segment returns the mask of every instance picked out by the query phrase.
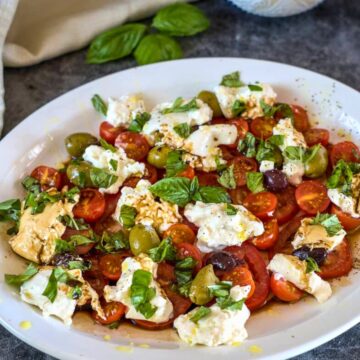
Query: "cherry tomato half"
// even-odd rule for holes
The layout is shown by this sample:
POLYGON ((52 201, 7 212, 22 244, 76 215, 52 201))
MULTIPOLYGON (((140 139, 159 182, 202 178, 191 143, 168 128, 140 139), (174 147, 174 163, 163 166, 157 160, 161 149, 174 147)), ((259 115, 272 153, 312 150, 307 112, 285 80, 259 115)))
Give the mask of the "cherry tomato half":
POLYGON ((122 318, 126 311, 126 306, 119 302, 111 302, 107 303, 104 303, 102 306, 104 313, 105 317, 104 319, 99 316, 96 311, 93 311, 92 316, 96 321, 104 325, 107 325, 119 320, 122 318))
POLYGON ((270 248, 274 246, 274 245, 278 239, 279 235, 279 228, 278 223, 276 219, 272 219, 272 220, 265 222, 264 225, 265 230, 263 234, 259 236, 255 237, 251 240, 252 244, 256 246, 257 248, 261 250, 265 250, 270 248))
POLYGON ((318 144, 322 144, 323 146, 327 146, 329 142, 329 135, 330 137, 329 131, 325 129, 313 128, 308 130, 304 133, 304 137, 308 146, 310 147, 315 145, 318 144))
POLYGON ((235 143, 227 146, 230 148, 236 149, 239 141, 240 139, 244 139, 246 134, 249 130, 249 126, 246 120, 245 120, 241 118, 235 118, 237 119, 232 119, 227 122, 227 124, 231 125, 235 125, 237 129, 238 135, 236 141, 234 142, 235 143))
POLYGON ((119 134, 115 141, 115 146, 119 148, 123 148, 129 158, 133 159, 137 161, 143 160, 147 155, 149 151, 150 147, 146 139, 143 135, 134 132, 126 131, 119 134))
POLYGON ((266 139, 273 135, 273 129, 276 125, 277 123, 275 119, 269 118, 258 117, 258 118, 253 119, 250 125, 250 127, 251 131, 256 138, 261 139, 266 139))
POLYGON ((269 192, 261 192, 257 193, 252 193, 247 196, 244 201, 244 206, 252 213, 257 217, 262 220, 266 220, 272 217, 277 206, 277 197, 273 193, 269 192))
POLYGON ((218 174, 215 172, 208 172, 210 173, 202 172, 196 172, 196 176, 198 177, 199 185, 204 186, 219 186, 218 179, 218 174))
MULTIPOLYGON (((76 235, 81 235, 86 237, 89 238, 91 237, 91 230, 83 229, 85 230, 78 230, 67 227, 65 230, 64 234, 62 235, 62 239, 66 240, 70 239, 71 236, 76 235)), ((75 251, 76 254, 80 255, 84 255, 88 253, 96 244, 95 241, 94 243, 90 243, 85 245, 80 245, 76 246, 75 251)))
POLYGON ((192 244, 195 242, 195 235, 193 231, 190 226, 187 225, 182 223, 178 223, 170 226, 165 232, 163 236, 164 238, 169 236, 172 240, 173 244, 189 243, 192 244))
POLYGON ((104 276, 109 279, 115 281, 119 279, 121 274, 121 268, 123 260, 128 256, 128 252, 124 252, 124 254, 120 253, 107 254, 102 256, 101 257, 99 263, 99 267, 104 276))
POLYGON ((294 117, 294 125, 295 129, 301 132, 304 132, 310 128, 309 118, 308 117, 307 112, 303 107, 296 105, 291 105, 294 117))
POLYGON ((335 166, 337 162, 341 159, 342 159, 346 162, 359 162, 360 155, 360 151, 358 147, 352 142, 348 141, 344 141, 333 145, 330 151, 330 158, 332 166, 335 166))
POLYGON ((105 204, 105 210, 102 216, 102 218, 107 218, 107 217, 112 215, 115 212, 118 201, 121 194, 121 192, 119 192, 115 194, 110 194, 106 193, 104 194, 105 204))
POLYGON ((333 214, 337 215, 338 218, 341 224, 346 231, 354 230, 355 229, 360 226, 360 218, 355 218, 351 216, 351 215, 344 212, 338 207, 336 205, 332 204, 330 212, 333 214))
POLYGON ((298 211, 298 206, 295 197, 295 188, 288 186, 285 190, 280 193, 277 193, 276 196, 278 201, 276 210, 275 211, 274 216, 277 220, 279 225, 281 225, 289 221, 298 211))
POLYGON ((235 285, 246 286, 250 286, 250 291, 247 298, 249 299, 254 294, 255 290, 255 284, 251 271, 246 267, 248 266, 241 265, 236 267, 231 270, 224 273, 222 277, 223 282, 224 281, 231 281, 234 287, 235 285))
POLYGON ((55 188, 59 190, 61 186, 61 177, 60 173, 56 169, 46 166, 38 166, 32 171, 31 176, 32 177, 39 181, 42 190, 44 191, 51 188, 55 188))
POLYGON ((185 177, 190 179, 191 181, 195 176, 195 172, 194 168, 189 165, 182 171, 180 172, 175 176, 180 177, 185 177))
POLYGON ((270 284, 271 290, 276 297, 281 300, 287 302, 292 302, 300 300, 300 299, 304 294, 305 293, 296 287, 296 286, 289 282, 285 280, 285 279, 282 275, 273 273, 271 276, 270 284))
POLYGON ((235 159, 230 160, 229 165, 229 166, 233 165, 234 167, 233 171, 237 187, 238 186, 242 186, 246 185, 246 173, 249 172, 256 172, 258 168, 258 165, 255 159, 246 157, 247 156, 239 155, 234 158, 235 159))
POLYGON ((158 264, 157 273, 157 280, 161 286, 170 286, 170 285, 175 283, 176 282, 176 278, 174 268, 175 267, 163 261, 158 264))
POLYGON ((229 192, 230 197, 233 204, 242 205, 246 197, 250 194, 250 190, 245 186, 241 187, 237 187, 236 189, 230 189, 229 192))
POLYGON ((81 190, 79 202, 75 205, 73 209, 73 213, 75 218, 83 218, 87 222, 95 222, 103 216, 105 209, 105 199, 102 193, 95 189, 88 188, 81 190))
POLYGON ((116 139, 118 135, 126 130, 124 127, 115 127, 113 126, 109 123, 105 121, 100 124, 99 133, 100 137, 102 138, 109 143, 113 145, 114 145, 116 139))
POLYGON ((295 194, 296 201, 299 207, 305 212, 310 215, 315 215, 319 212, 325 211, 330 204, 330 200, 327 194, 327 188, 322 183, 315 181, 310 180, 302 182, 296 189, 295 194))
POLYGON ((192 257, 197 263, 197 264, 194 270, 197 272, 201 269, 202 265, 202 256, 200 251, 195 245, 188 243, 184 242, 176 245, 178 250, 177 252, 180 259, 183 259, 187 257, 192 257))
POLYGON ((123 186, 124 188, 125 186, 135 188, 138 182, 142 179, 148 180, 151 184, 153 184, 157 181, 158 177, 158 170, 153 166, 147 163, 145 163, 145 167, 146 169, 145 174, 142 178, 136 177, 130 177, 124 181, 123 186))

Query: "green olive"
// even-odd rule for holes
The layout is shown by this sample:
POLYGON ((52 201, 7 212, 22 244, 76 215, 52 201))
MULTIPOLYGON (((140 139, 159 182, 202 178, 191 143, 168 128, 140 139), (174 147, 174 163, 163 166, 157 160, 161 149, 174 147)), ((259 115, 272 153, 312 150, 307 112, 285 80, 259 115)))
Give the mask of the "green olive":
POLYGON ((189 294, 190 300, 194 303, 198 305, 203 305, 211 301, 213 297, 210 293, 208 287, 209 285, 213 285, 219 282, 219 280, 215 274, 213 269, 213 265, 209 264, 201 269, 197 274, 193 281, 191 285, 189 294))
POLYGON ((223 114, 217 99, 214 93, 209 91, 203 90, 197 95, 197 99, 198 98, 207 104, 212 109, 213 113, 213 117, 219 117, 223 116, 223 114))
POLYGON ((94 185, 93 184, 90 177, 90 172, 91 166, 89 163, 82 161, 83 162, 75 163, 70 163, 67 168, 66 172, 67 176, 71 182, 77 186, 82 187, 91 187, 94 185))
POLYGON ((280 168, 282 166, 283 162, 283 158, 281 152, 278 148, 275 148, 274 151, 275 166, 276 168, 280 168))
POLYGON ((147 159, 148 163, 154 166, 159 169, 164 168, 165 168, 167 160, 168 155, 172 150, 170 147, 166 146, 156 146, 151 149, 148 154, 147 159))
POLYGON ((311 178, 317 178, 321 176, 326 172, 328 165, 328 154, 327 149, 323 146, 321 144, 319 149, 313 158, 305 163, 305 176, 311 178))
POLYGON ((77 158, 82 156, 86 148, 91 145, 96 144, 98 141, 96 137, 88 133, 75 133, 70 135, 65 138, 65 146, 67 151, 72 157, 76 157, 77 158))
POLYGON ((146 226, 142 224, 136 224, 131 230, 129 236, 129 240, 130 248, 132 252, 135 256, 139 255, 141 253, 147 253, 150 249, 159 245, 160 241, 159 237, 157 233, 154 228, 150 226, 146 226))

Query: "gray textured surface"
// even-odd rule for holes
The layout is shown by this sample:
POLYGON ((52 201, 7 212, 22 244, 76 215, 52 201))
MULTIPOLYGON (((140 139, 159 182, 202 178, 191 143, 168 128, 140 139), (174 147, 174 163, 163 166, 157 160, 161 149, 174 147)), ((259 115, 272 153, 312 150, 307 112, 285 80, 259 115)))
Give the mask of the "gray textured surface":
MULTIPOLYGON (((200 6, 212 20, 212 28, 204 34, 195 37, 181 40, 185 57, 227 56, 266 59, 304 67, 332 77, 360 90, 360 2, 345 0, 328 0, 313 11, 298 16, 281 19, 266 19, 246 14, 223 0, 199 1, 200 6)), ((4 135, 31 113, 52 99, 80 85, 97 78, 136 65, 132 59, 127 59, 102 65, 84 65, 85 51, 78 51, 29 68, 5 70, 5 94, 6 105, 4 135)), ((344 334, 316 349, 295 358, 298 360, 327 359, 360 359, 360 324, 344 334)), ((17 359, 42 360, 51 360, 50 356, 45 355, 25 344, 0 327, 0 359, 9 360, 17 359)))

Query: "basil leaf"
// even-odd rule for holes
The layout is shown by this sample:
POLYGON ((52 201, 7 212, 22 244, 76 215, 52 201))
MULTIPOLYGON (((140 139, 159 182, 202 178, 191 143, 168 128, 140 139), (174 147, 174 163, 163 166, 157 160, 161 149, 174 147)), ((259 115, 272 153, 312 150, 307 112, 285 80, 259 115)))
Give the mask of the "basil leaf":
POLYGON ((232 113, 233 117, 235 117, 239 116, 246 110, 246 106, 245 102, 239 100, 235 100, 232 106, 232 113))
POLYGON ((196 323, 201 319, 205 317, 211 313, 211 309, 209 307, 201 306, 200 306, 192 317, 190 317, 190 320, 195 323, 196 323))
POLYGON ((175 267, 175 274, 177 283, 181 286, 182 286, 191 282, 193 275, 193 270, 196 265, 197 265, 197 261, 193 258, 191 257, 187 257, 184 259, 180 260, 176 262, 175 267))
POLYGON ((99 141, 101 146, 106 150, 108 150, 112 152, 112 153, 116 153, 117 152, 117 148, 110 144, 102 138, 100 138, 99 141))
POLYGON ((19 199, 11 199, 0 203, 0 222, 5 221, 11 221, 15 222, 15 226, 7 231, 17 233, 21 215, 21 203, 19 199))
POLYGON ((337 163, 333 171, 331 176, 327 180, 326 184, 329 189, 340 188, 341 192, 347 195, 351 195, 351 186, 353 174, 350 164, 341 159, 337 163))
POLYGON ((161 32, 173 36, 191 36, 208 29, 210 23, 208 19, 200 9, 192 5, 183 3, 178 3, 162 8, 156 15, 153 20, 152 26, 161 32))
POLYGON ((192 284, 192 281, 188 281, 190 282, 184 283, 181 285, 177 285, 176 289, 180 295, 181 295, 185 297, 189 297, 191 284, 192 284))
POLYGON ((220 172, 226 169, 227 168, 226 163, 222 163, 220 162, 220 158, 219 156, 215 156, 216 171, 219 172, 220 172))
POLYGON ((237 147, 238 151, 242 153, 247 157, 255 157, 256 153, 256 139, 254 135, 249 132, 248 131, 244 139, 239 140, 238 146, 237 147))
POLYGON ((210 294, 211 295, 215 297, 225 297, 229 295, 230 294, 230 290, 232 286, 232 282, 230 281, 222 281, 218 283, 213 285, 209 285, 208 287, 210 294))
POLYGON ((71 203, 75 203, 76 201, 75 199, 76 195, 80 194, 80 191, 78 187, 74 187, 69 190, 65 192, 62 193, 63 198, 68 200, 71 203))
POLYGON ((303 161, 305 153, 304 148, 297 146, 287 146, 284 151, 284 155, 287 159, 292 160, 296 160, 303 161))
POLYGON ((137 133, 141 132, 145 124, 150 120, 151 116, 149 113, 145 112, 141 113, 137 113, 136 116, 131 122, 128 128, 128 131, 137 132, 137 133))
POLYGON ((278 146, 280 146, 284 144, 285 136, 283 135, 271 135, 266 141, 273 145, 278 146))
POLYGON ((76 285, 75 287, 71 288, 70 292, 66 295, 68 295, 68 298, 75 300, 79 299, 82 295, 82 290, 80 286, 76 285))
POLYGON ((66 283, 70 278, 66 271, 63 269, 59 267, 58 267, 54 269, 53 270, 49 278, 48 284, 42 294, 42 295, 47 297, 52 303, 54 302, 57 296, 58 288, 58 283, 66 283))
POLYGON ((314 158, 318 152, 321 146, 320 144, 313 145, 310 149, 306 150, 305 155, 304 162, 307 163, 314 159, 314 158))
POLYGON ((22 185, 27 192, 38 194, 41 192, 41 186, 38 180, 30 176, 28 176, 24 178, 22 182, 22 185))
POLYGON ((90 178, 94 186, 98 188, 108 188, 114 184, 118 179, 118 177, 109 173, 102 169, 93 167, 90 170, 90 178))
POLYGON ((275 162, 276 161, 275 154, 275 148, 270 142, 261 140, 258 147, 256 155, 256 160, 259 162, 266 160, 275 162))
POLYGON ((248 87, 251 91, 262 91, 263 89, 261 86, 252 84, 249 84, 248 87))
POLYGON ((5 274, 5 282, 9 285, 11 285, 19 287, 25 282, 29 280, 35 275, 37 274, 39 270, 36 264, 32 263, 30 263, 23 273, 19 275, 15 275, 5 274))
POLYGON ((78 269, 83 270, 81 271, 90 270, 91 266, 91 262, 87 262, 79 260, 72 260, 74 261, 69 261, 67 266, 69 270, 78 269))
POLYGON ((190 133, 191 135, 191 130, 190 126, 186 123, 182 123, 174 127, 173 129, 180 137, 185 138, 189 137, 190 133))
POLYGON ((282 103, 277 103, 274 107, 274 115, 278 113, 280 113, 281 117, 284 118, 290 118, 292 121, 293 123, 294 119, 294 114, 292 108, 288 104, 282 103))
POLYGON ((232 311, 237 310, 241 310, 246 299, 245 298, 238 301, 233 300, 231 296, 229 295, 226 297, 220 297, 216 299, 217 304, 221 309, 232 310, 232 311))
POLYGON ((105 117, 106 117, 107 113, 107 105, 103 99, 97 94, 95 94, 91 99, 92 104, 96 111, 98 112, 105 117))
POLYGON ((55 253, 57 254, 67 252, 74 252, 75 250, 75 246, 71 243, 65 240, 61 239, 56 239, 55 242, 56 246, 55 247, 55 253))
POLYGON ((107 253, 115 252, 120 250, 129 249, 129 244, 128 240, 125 236, 125 234, 121 231, 119 231, 115 233, 110 233, 106 231, 104 231, 98 244, 96 247, 96 249, 100 250, 107 253))
POLYGON ((120 221, 125 228, 132 228, 135 224, 135 219, 137 215, 137 211, 134 207, 126 205, 122 205, 120 211, 120 221))
POLYGON ((189 188, 190 194, 190 198, 194 200, 195 194, 197 194, 198 193, 200 188, 199 181, 196 175, 191 181, 190 184, 190 190, 189 188))
POLYGON ((177 59, 182 58, 183 54, 180 46, 178 42, 170 37, 166 35, 162 34, 151 34, 144 37, 141 41, 134 54, 136 60, 139 65, 144 65, 164 61, 177 59))
POLYGON ((230 197, 226 190, 225 189, 221 187, 211 186, 200 186, 199 190, 193 195, 192 199, 195 201, 201 201, 205 203, 230 203, 231 201, 230 197))
POLYGON ((236 187, 236 180, 234 174, 234 166, 233 164, 223 171, 218 179, 218 182, 223 186, 226 188, 231 189, 235 189, 236 187))
POLYGON ((247 172, 246 175, 247 186, 250 191, 254 193, 260 192, 265 190, 263 182, 263 177, 264 179, 263 173, 259 172, 247 172))
POLYGON ((172 106, 168 108, 163 109, 161 112, 162 114, 177 113, 181 113, 199 109, 199 107, 197 104, 196 98, 194 98, 189 101, 184 103, 184 99, 180 97, 178 97, 174 102, 172 106))
POLYGON ((78 246, 83 245, 87 245, 91 243, 94 243, 95 241, 85 236, 78 234, 76 235, 72 235, 69 239, 70 243, 74 245, 75 247, 78 246))
POLYGON ((168 155, 166 162, 166 177, 173 177, 180 173, 187 168, 187 164, 182 160, 182 155, 180 151, 171 151, 168 155))
POLYGON ((125 24, 106 31, 98 35, 91 43, 86 57, 87 63, 94 64, 99 64, 122 58, 131 54, 145 34, 147 28, 145 25, 137 23, 133 23, 131 24, 125 24))
POLYGON ((109 162, 110 165, 114 172, 115 171, 116 173, 118 166, 118 161, 114 159, 111 159, 109 162))
POLYGON ((306 260, 306 273, 309 273, 314 271, 319 272, 320 272, 320 269, 316 261, 311 257, 307 257, 306 260))
POLYGON ((237 209, 233 206, 231 204, 227 204, 226 209, 226 214, 232 216, 237 214, 237 209))
POLYGON ((166 260, 167 261, 174 261, 176 257, 176 250, 172 243, 171 239, 169 238, 165 238, 157 247, 153 248, 148 251, 149 256, 153 261, 158 263, 166 260))
POLYGON ((318 213, 315 218, 314 218, 310 224, 313 225, 317 225, 317 224, 321 225, 326 229, 327 233, 329 236, 333 236, 339 233, 343 228, 337 216, 334 214, 318 213))
POLYGON ((76 219, 68 215, 63 215, 65 216, 59 216, 58 219, 61 222, 66 226, 77 230, 84 230, 89 229, 89 225, 85 223, 84 219, 76 219))
POLYGON ((245 85, 240 79, 240 75, 239 71, 237 71, 223 76, 222 80, 220 84, 220 85, 228 87, 240 87, 245 85))
POLYGON ((177 262, 175 266, 176 269, 179 270, 193 270, 193 268, 197 265, 197 261, 193 258, 189 256, 185 258, 178 261, 177 262))

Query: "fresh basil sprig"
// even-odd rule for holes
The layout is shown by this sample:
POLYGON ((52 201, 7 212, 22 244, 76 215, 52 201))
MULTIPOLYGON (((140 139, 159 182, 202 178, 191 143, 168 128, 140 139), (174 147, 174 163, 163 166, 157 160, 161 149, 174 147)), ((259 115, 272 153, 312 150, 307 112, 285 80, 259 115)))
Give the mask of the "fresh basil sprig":
POLYGON ((201 319, 205 317, 211 313, 211 309, 208 307, 204 306, 200 306, 194 314, 190 317, 190 321, 196 323, 201 319))
POLYGON ((199 107, 197 103, 196 98, 194 98, 189 101, 184 103, 184 99, 181 97, 177 97, 179 98, 176 98, 171 107, 163 109, 161 112, 162 114, 177 113, 187 112, 192 110, 196 110, 200 108, 199 107))
POLYGON ((98 188, 108 188, 114 184, 118 179, 118 177, 114 175, 109 173, 103 169, 92 167, 90 170, 90 178, 93 185, 98 188))
POLYGON ((229 74, 224 75, 220 84, 220 85, 228 87, 241 87, 245 85, 240 79, 240 75, 239 71, 236 71, 229 74))
POLYGON ((58 220, 66 226, 73 229, 80 230, 84 230, 89 229, 90 226, 89 225, 85 223, 84 219, 78 218, 80 219, 76 219, 71 216, 67 215, 63 215, 65 216, 60 216, 59 215, 58 220))
POLYGON ((176 258, 176 250, 172 243, 171 238, 164 238, 157 247, 153 248, 151 248, 148 252, 149 257, 155 262, 160 263, 158 262, 167 261, 174 261, 176 258))
POLYGON ((107 105, 103 99, 97 94, 95 94, 91 99, 92 104, 96 111, 98 112, 105 117, 106 117, 107 113, 107 109, 108 109, 107 105))
POLYGON ((103 232, 101 237, 96 248, 97 249, 103 252, 108 253, 116 252, 121 250, 125 250, 129 249, 129 242, 123 231, 119 231, 115 233, 111 233, 106 231, 103 232))
POLYGON ((333 236, 339 233, 343 228, 337 216, 334 214, 318 213, 315 218, 311 221, 310 225, 322 225, 325 229, 327 232, 328 236, 333 236))
POLYGON ((288 104, 282 103, 278 103, 272 106, 265 103, 265 102, 262 98, 260 101, 260 105, 263 111, 265 117, 269 117, 271 118, 275 116, 278 112, 282 115, 283 118, 290 118, 293 122, 294 118, 294 114, 292 109, 288 104))
POLYGON ((244 298, 238 301, 234 300, 230 295, 230 291, 232 287, 232 282, 228 281, 222 281, 218 283, 217 284, 208 286, 209 291, 211 295, 212 295, 216 298, 216 302, 218 306, 222 309, 231 310, 241 310, 246 299, 244 298))
POLYGON ((33 263, 30 263, 23 273, 19 275, 15 275, 5 274, 5 281, 7 284, 19 287, 25 282, 29 280, 38 273, 39 270, 37 265, 33 263))
POLYGON ((120 213, 120 221, 125 228, 132 228, 135 224, 135 219, 137 215, 137 209, 133 207, 125 204, 121 206, 120 213))
POLYGON ((264 89, 260 86, 255 84, 249 84, 248 87, 251 91, 261 91, 264 89))
POLYGON ((128 128, 129 131, 136 132, 138 133, 141 132, 145 124, 150 120, 151 116, 150 114, 146 112, 141 112, 143 113, 137 113, 136 116, 131 122, 128 128))
POLYGON ((17 233, 18 230, 21 213, 21 203, 19 199, 11 199, 0 203, 0 222, 4 222, 9 221, 14 222, 14 226, 8 230, 8 234, 12 234, 17 233))
POLYGON ((247 186, 250 191, 254 193, 260 192, 265 190, 264 184, 263 183, 264 177, 263 173, 259 172, 247 172, 246 174, 246 178, 247 186))
POLYGON ((180 173, 186 169, 188 165, 182 160, 182 155, 181 151, 176 150, 169 152, 166 162, 166 177, 173 177, 180 173))
POLYGON ((112 153, 116 153, 118 149, 112 145, 107 142, 107 141, 102 138, 99 139, 100 144, 103 149, 111 151, 112 153))
POLYGON ((236 215, 238 211, 234 206, 230 204, 226 204, 226 214, 231 216, 236 215))
POLYGON ((233 104, 231 109, 233 118, 234 117, 237 117, 241 115, 246 109, 246 103, 240 100, 235 100, 233 104))
POLYGON ((247 157, 255 157, 256 155, 256 140, 255 136, 251 133, 247 132, 244 139, 240 139, 237 148, 238 151, 242 153, 247 157))
POLYGON ((187 123, 184 123, 177 125, 173 128, 176 134, 177 133, 180 137, 185 138, 189 137, 191 133, 191 128, 187 123))
POLYGON ((175 265, 175 274, 177 281, 178 285, 183 286, 190 283, 192 279, 193 275, 193 270, 197 264, 197 262, 194 258, 190 257, 185 258, 177 261, 175 265))
POLYGON ((218 182, 223 186, 226 188, 231 189, 235 189, 236 187, 236 180, 234 174, 234 165, 232 164, 224 170, 223 170, 218 178, 218 182))
POLYGON ((314 272, 320 272, 320 269, 316 261, 311 257, 307 257, 305 261, 306 261, 306 273, 314 272))

